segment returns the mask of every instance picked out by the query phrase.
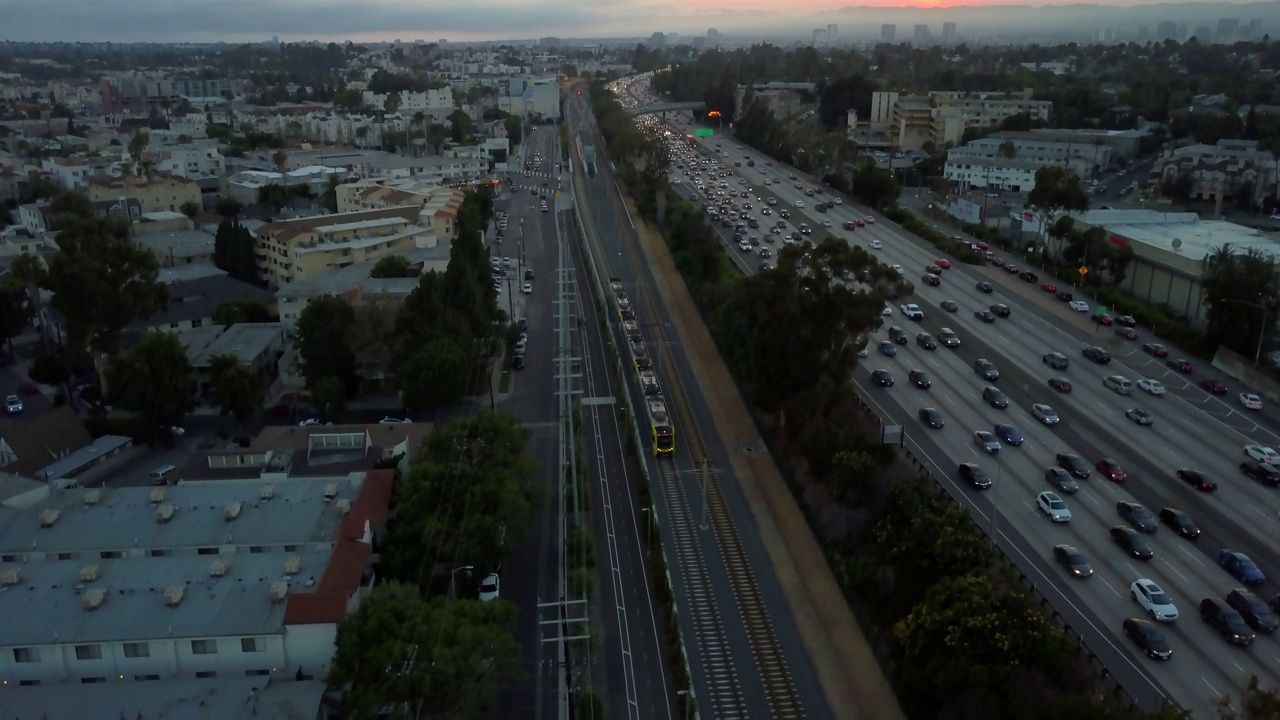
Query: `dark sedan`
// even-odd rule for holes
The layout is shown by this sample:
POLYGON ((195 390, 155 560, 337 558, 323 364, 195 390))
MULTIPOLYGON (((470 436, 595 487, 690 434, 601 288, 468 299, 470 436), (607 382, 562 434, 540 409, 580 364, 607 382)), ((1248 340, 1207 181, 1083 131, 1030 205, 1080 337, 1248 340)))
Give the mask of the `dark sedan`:
POLYGON ((1085 358, 1097 364, 1108 364, 1111 360, 1110 354, 1103 348, 1095 346, 1083 348, 1082 354, 1085 358))
POLYGON ((1198 538, 1201 532, 1195 522, 1183 511, 1170 507, 1163 507, 1159 514, 1161 522, 1185 539, 1194 540, 1198 538))
POLYGON ((1052 377, 1048 379, 1048 385, 1060 393, 1070 393, 1073 388, 1072 384, 1064 378, 1056 377, 1052 377))
POLYGON ((1073 494, 1077 492, 1079 488, 1078 484, 1065 469, 1058 467, 1051 467, 1045 470, 1045 477, 1047 481, 1059 491, 1068 494, 1073 494))
POLYGON ((974 311, 974 317, 979 319, 983 322, 989 324, 994 323, 996 319, 995 315, 988 310, 974 311))
POLYGON ((1155 534, 1158 529, 1158 523, 1154 515, 1141 504, 1133 501, 1121 501, 1116 504, 1116 509, 1119 516, 1134 529, 1147 534, 1155 534))
POLYGON ((1227 395, 1228 389, 1226 385, 1217 381, 1209 379, 1200 381, 1199 386, 1207 392, 1213 395, 1227 395))
POLYGON ((1169 353, 1167 349, 1162 344, 1156 343, 1147 343, 1142 346, 1144 352, 1155 357, 1161 358, 1168 357, 1169 353))
POLYGON ((1240 463, 1240 469, 1244 474, 1262 485, 1269 487, 1275 487, 1280 486, 1280 472, 1270 466, 1250 460, 1240 463))
POLYGON ((1005 304, 1001 303, 997 303, 990 306, 989 310, 998 317, 1007 318, 1011 316, 1011 308, 1005 304))
POLYGON ((1095 468, 1105 477, 1115 482, 1124 482, 1127 478, 1127 474, 1117 462, 1110 458, 1103 458, 1096 463, 1095 468))
POLYGON ((1228 592, 1225 598, 1227 605, 1239 612, 1243 619, 1253 630, 1268 633, 1274 632, 1280 625, 1280 621, 1268 604, 1250 590, 1243 588, 1235 588, 1228 592))
POLYGON ((980 292, 987 294, 993 293, 993 286, 987 282, 983 281, 976 284, 976 289, 980 292))
POLYGON ((1166 361, 1166 365, 1177 372, 1184 374, 1188 374, 1194 371, 1194 365, 1185 359, 1178 358, 1180 359, 1171 359, 1166 361))
POLYGON ((921 277, 923 283, 934 288, 940 286, 941 282, 940 278, 936 275, 932 274, 926 274, 921 277))
POLYGON ((1055 458, 1057 466, 1066 470, 1073 476, 1080 479, 1086 479, 1090 477, 1091 469, 1089 465, 1080 455, 1073 453, 1058 453, 1055 458))
POLYGON ((977 489, 987 489, 991 487, 992 482, 988 474, 980 466, 975 463, 970 463, 966 462, 959 465, 958 471, 961 479, 977 489))
POLYGON ((1150 560, 1155 554, 1142 534, 1129 526, 1116 526, 1111 528, 1110 535, 1112 540, 1134 558, 1144 560, 1150 560))
POLYGON ((918 416, 923 423, 928 427, 938 429, 944 427, 945 421, 941 413, 933 407, 921 408, 918 412, 918 416))
POLYGON ((958 306, 955 302, 948 300, 940 302, 940 306, 944 311, 949 312, 958 312, 958 306))
POLYGON ((916 387, 922 389, 928 389, 931 385, 931 380, 927 374, 923 370, 913 369, 909 373, 909 381, 916 387))
POLYGON ((1092 321, 1097 324, 1104 326, 1112 325, 1113 319, 1108 315, 1099 313, 1091 316, 1092 321))
POLYGON ((1005 444, 1017 447, 1023 445, 1024 439, 1016 427, 1007 423, 999 423, 994 426, 994 431, 997 437, 1005 444))
POLYGON ((1176 471, 1177 478, 1195 489, 1202 492, 1212 492, 1218 489, 1217 483, 1211 480, 1199 471, 1187 468, 1183 468, 1176 471))
POLYGON ((894 380, 891 373, 886 369, 876 369, 871 375, 872 380, 881 387, 890 387, 894 385, 894 380))
POLYGON ((1163 632, 1147 619, 1132 617, 1123 621, 1124 634, 1137 644, 1149 658, 1165 661, 1171 659, 1172 651, 1163 632))
POLYGON ((1072 576, 1083 579, 1092 576, 1093 570, 1086 557, 1076 547, 1069 545, 1056 545, 1053 550, 1054 560, 1066 569, 1072 576))

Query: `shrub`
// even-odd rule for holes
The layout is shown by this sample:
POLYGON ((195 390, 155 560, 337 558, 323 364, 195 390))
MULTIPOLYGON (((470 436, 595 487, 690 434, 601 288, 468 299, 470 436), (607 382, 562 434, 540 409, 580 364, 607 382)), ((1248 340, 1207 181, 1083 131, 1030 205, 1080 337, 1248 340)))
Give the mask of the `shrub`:
POLYGON ((70 372, 65 362, 58 356, 48 351, 41 351, 32 361, 29 372, 30 379, 35 382, 46 385, 58 385, 64 383, 70 376, 70 372))
POLYGON ((139 441, 149 441, 153 439, 154 432, 142 418, 134 417, 93 417, 84 419, 84 425, 95 438, 107 435, 115 435, 131 437, 139 441))

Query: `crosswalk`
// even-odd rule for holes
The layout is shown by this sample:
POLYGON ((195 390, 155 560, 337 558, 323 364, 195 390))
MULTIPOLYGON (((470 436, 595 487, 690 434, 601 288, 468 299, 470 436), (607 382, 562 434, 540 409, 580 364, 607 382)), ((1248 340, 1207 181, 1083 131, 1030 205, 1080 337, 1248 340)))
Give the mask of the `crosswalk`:
POLYGON ((524 171, 517 174, 532 178, 552 178, 556 174, 549 171, 524 171))

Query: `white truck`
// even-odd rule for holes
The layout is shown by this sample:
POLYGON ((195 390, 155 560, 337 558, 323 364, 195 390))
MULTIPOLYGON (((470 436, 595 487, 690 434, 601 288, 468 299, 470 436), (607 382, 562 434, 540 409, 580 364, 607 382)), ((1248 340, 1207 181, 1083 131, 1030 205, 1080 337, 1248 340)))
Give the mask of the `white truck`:
POLYGON ((917 321, 923 320, 924 314, 921 308, 916 303, 908 303, 900 306, 900 309, 907 318, 917 321))

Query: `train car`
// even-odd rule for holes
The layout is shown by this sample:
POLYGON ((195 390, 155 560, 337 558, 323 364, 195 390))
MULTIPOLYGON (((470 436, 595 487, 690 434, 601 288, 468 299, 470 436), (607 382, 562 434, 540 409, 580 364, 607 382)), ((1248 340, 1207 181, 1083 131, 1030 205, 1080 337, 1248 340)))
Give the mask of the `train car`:
POLYGON ((652 362, 645 344, 642 340, 632 340, 630 343, 630 350, 636 370, 651 370, 653 367, 652 362))
POLYGON ((624 297, 618 297, 616 300, 618 315, 623 321, 635 319, 635 315, 628 298, 624 297))
POLYGON ((637 340, 643 340, 642 336, 640 332, 639 324, 636 320, 632 319, 623 321, 623 329, 628 341, 637 340))
POLYGON ((620 278, 609 278, 610 289, 615 298, 622 297, 626 297, 624 285, 620 278))
POLYGON ((655 456, 659 457, 673 453, 675 449, 675 431, 664 399, 660 396, 655 396, 646 399, 648 418, 653 438, 653 451, 655 456))
POLYGON ((660 394, 660 387, 656 373, 652 370, 640 370, 638 374, 642 390, 646 396, 652 396, 660 394))

